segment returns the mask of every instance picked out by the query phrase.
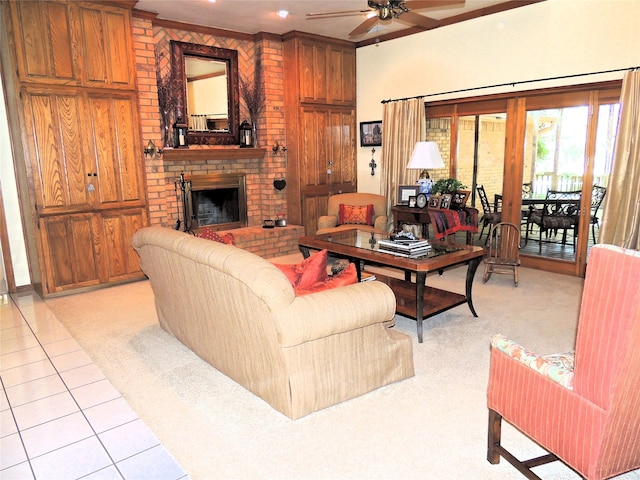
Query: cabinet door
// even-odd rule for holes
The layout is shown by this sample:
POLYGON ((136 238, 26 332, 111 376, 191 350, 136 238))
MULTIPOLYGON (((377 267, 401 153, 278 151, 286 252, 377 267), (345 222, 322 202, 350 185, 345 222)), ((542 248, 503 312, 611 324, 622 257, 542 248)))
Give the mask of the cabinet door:
POLYGON ((91 162, 84 147, 88 143, 82 121, 85 117, 86 105, 82 97, 70 91, 55 92, 34 89, 25 91, 22 95, 24 104, 25 122, 29 127, 28 144, 31 172, 36 197, 35 201, 39 214, 78 211, 89 208, 92 204, 91 193, 88 187, 92 168, 91 162))
POLYGON ((99 237, 99 222, 94 214, 73 214, 61 216, 41 217, 39 222, 42 239, 43 252, 46 268, 43 289, 48 293, 60 292, 70 289, 100 284, 100 279, 98 259, 99 237))
POLYGON ((299 64, 300 102, 323 103, 327 103, 328 98, 327 85, 327 64, 328 46, 312 42, 304 41, 300 41, 299 48, 299 64))
POLYGON ((80 36, 82 55, 79 60, 83 62, 84 84, 88 86, 105 88, 118 88, 131 89, 135 88, 134 80, 133 51, 132 42, 130 34, 131 30, 129 12, 124 9, 99 5, 82 4, 79 8, 80 24, 81 32, 80 36))
POLYGON ((50 1, 45 2, 37 1, 5 2, 11 11, 12 25, 14 36, 18 75, 21 82, 30 82, 77 85, 80 81, 79 69, 74 59, 78 57, 77 44, 72 23, 74 6, 70 4, 50 1))
POLYGON ((329 52, 329 82, 330 102, 333 104, 341 104, 355 106, 355 81, 356 75, 355 70, 356 66, 355 57, 355 49, 351 48, 349 49, 336 47, 332 47, 329 52))
POLYGON ((92 177, 96 190, 96 207, 109 208, 131 206, 142 206, 145 202, 145 197, 141 153, 137 135, 138 123, 135 95, 122 93, 109 95, 91 94, 88 99, 88 124, 91 149, 91 157, 95 159, 95 165, 92 171, 92 177))
POLYGON ((137 230, 147 225, 147 217, 145 209, 126 209, 128 210, 104 212, 101 217, 101 233, 104 240, 105 249, 101 251, 102 257, 101 265, 104 275, 104 281, 112 282, 142 275, 137 254, 131 245, 131 238, 137 230))
POLYGON ((315 234, 318 216, 326 214, 327 197, 333 194, 356 191, 355 124, 355 114, 354 110, 335 107, 303 107, 301 113, 302 140, 298 162, 300 185, 300 204, 301 220, 307 234, 315 234))

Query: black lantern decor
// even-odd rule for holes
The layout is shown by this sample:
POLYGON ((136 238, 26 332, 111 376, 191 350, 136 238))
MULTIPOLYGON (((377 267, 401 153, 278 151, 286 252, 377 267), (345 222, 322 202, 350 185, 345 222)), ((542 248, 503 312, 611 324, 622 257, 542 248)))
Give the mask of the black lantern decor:
POLYGON ((253 127, 245 118, 239 127, 239 131, 240 147, 242 148, 253 147, 253 127))
POLYGON ((188 148, 188 140, 187 135, 188 129, 188 125, 182 121, 182 119, 178 117, 176 121, 173 126, 174 148, 188 148))

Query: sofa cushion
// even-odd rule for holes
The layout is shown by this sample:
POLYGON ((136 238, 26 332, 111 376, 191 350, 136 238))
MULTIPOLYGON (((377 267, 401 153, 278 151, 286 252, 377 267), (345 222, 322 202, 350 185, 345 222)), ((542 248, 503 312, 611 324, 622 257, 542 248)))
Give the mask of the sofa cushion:
POLYGON ((230 245, 234 245, 234 238, 232 233, 228 232, 221 235, 215 231, 210 227, 206 227, 197 233, 196 232, 195 236, 206 239, 230 245))
POLYGON ((315 283, 311 287, 303 289, 304 288, 294 287, 295 294, 298 296, 309 294, 357 283, 357 273, 355 263, 349 263, 349 265, 338 273, 332 276, 330 276, 324 281, 315 283))
POLYGON ((356 224, 373 225, 374 208, 373 204, 363 205, 352 205, 340 204, 339 206, 338 225, 349 224, 356 224))
POLYGON ((273 264, 285 274, 295 289, 307 289, 319 282, 323 282, 327 280, 327 250, 323 250, 313 255, 312 255, 299 264, 273 264))

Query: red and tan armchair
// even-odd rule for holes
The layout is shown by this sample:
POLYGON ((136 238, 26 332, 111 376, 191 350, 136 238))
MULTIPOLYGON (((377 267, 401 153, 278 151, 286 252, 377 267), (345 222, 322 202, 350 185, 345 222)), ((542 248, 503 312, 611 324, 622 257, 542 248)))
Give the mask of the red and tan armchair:
POLYGON ((559 459, 588 480, 606 479, 640 467, 640 290, 637 285, 640 274, 640 252, 607 245, 596 245, 591 249, 581 304, 574 355, 540 357, 500 335, 492 340, 488 393, 489 424, 487 461, 496 465, 502 456, 529 479, 540 479, 530 469, 559 459), (501 419, 514 426, 550 453, 532 460, 520 461, 501 445, 501 419))

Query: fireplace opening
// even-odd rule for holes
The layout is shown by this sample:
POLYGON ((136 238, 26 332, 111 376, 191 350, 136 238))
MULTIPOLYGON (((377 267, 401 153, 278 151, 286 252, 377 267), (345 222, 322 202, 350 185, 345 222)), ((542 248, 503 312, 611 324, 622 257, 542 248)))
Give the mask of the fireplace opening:
POLYGON ((208 174, 206 175, 193 175, 185 178, 186 182, 186 213, 192 229, 208 226, 216 230, 226 230, 247 227, 246 175, 230 175, 208 174))

